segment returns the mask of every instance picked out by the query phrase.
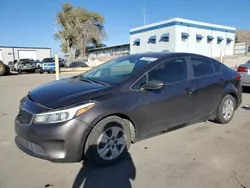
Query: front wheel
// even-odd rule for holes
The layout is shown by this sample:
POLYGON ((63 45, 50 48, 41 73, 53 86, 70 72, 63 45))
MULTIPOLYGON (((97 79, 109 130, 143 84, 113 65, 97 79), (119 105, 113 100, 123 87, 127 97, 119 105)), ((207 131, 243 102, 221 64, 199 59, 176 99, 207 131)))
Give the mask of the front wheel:
POLYGON ((90 133, 85 144, 84 154, 92 163, 103 166, 111 165, 119 161, 127 152, 130 146, 131 142, 131 135, 130 126, 128 122, 119 117, 115 116, 111 116, 104 119, 97 123, 90 133))
POLYGON ((226 95, 222 100, 217 110, 216 118, 215 121, 221 124, 225 124, 230 122, 232 120, 236 107, 236 100, 233 96, 229 95, 226 95))
POLYGON ((3 62, 0 60, 0 76, 3 76, 5 74, 5 70, 6 68, 3 62))

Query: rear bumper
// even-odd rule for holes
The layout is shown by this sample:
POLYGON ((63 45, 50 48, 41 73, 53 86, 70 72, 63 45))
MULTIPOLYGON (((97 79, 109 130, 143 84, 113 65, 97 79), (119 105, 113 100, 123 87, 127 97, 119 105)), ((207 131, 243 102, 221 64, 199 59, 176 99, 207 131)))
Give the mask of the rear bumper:
POLYGON ((36 124, 27 125, 23 125, 18 122, 18 120, 15 121, 15 131, 17 135, 15 139, 16 145, 24 152, 29 155, 39 158, 48 160, 52 162, 78 162, 82 160, 82 154, 84 143, 88 134, 90 129, 89 125, 79 120, 74 119, 67 122, 52 124, 44 124, 40 125, 36 124))

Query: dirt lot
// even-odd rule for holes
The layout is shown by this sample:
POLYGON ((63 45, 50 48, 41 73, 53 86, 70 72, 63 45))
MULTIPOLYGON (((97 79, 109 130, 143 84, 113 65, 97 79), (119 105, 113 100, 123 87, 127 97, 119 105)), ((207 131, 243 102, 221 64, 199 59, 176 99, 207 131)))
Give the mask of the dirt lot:
MULTIPOLYGON (((21 75, 1 77, 0 80, 0 188, 41 188, 45 187, 62 188, 76 187, 95 188, 101 187, 106 188, 116 187, 123 188, 135 187, 138 188, 176 188, 221 188, 225 187, 230 188, 241 188, 250 187, 250 111, 239 109, 236 113, 232 122, 227 125, 220 125, 209 122, 196 124, 159 136, 132 145, 129 156, 120 163, 114 166, 105 168, 94 168, 80 163, 72 164, 56 164, 28 156, 17 149, 14 143, 14 134, 13 124, 14 118, 18 111, 19 100, 31 89, 40 84, 53 80, 55 76, 46 74, 42 75, 21 75)), ((250 92, 243 93, 243 104, 250 104, 250 92)))

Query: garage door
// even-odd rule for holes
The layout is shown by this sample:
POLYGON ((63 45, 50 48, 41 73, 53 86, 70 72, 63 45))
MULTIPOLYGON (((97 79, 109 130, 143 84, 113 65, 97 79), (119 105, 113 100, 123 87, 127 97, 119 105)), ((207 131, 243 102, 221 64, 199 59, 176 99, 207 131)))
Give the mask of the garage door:
POLYGON ((2 54, 2 50, 0 50, 0 60, 3 61, 2 54))
POLYGON ((29 58, 35 60, 37 60, 37 52, 34 50, 20 50, 19 49, 18 54, 19 59, 25 59, 29 58))

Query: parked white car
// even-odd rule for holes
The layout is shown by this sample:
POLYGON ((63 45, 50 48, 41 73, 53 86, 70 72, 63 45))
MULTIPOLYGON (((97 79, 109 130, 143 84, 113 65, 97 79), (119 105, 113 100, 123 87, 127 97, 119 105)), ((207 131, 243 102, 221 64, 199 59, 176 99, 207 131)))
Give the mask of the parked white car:
POLYGON ((237 72, 240 73, 241 77, 241 80, 242 86, 249 86, 250 88, 250 60, 244 64, 243 64, 239 66, 238 65, 237 72))

